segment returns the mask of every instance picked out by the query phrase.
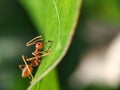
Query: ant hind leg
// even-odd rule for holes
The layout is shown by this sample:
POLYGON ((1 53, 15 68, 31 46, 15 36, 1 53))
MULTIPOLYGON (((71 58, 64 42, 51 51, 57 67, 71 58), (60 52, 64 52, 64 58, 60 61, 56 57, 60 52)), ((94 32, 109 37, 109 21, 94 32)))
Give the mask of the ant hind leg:
POLYGON ((19 65, 19 67, 22 71, 25 66, 26 65, 24 65, 19 65))

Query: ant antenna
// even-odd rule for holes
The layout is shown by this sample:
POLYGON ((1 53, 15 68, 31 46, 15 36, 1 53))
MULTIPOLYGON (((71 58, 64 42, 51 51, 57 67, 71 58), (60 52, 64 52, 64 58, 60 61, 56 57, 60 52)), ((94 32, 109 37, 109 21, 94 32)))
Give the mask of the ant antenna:
POLYGON ((37 43, 38 41, 43 40, 42 36, 38 36, 34 38, 25 44, 27 45, 25 46, 29 46, 37 43))
POLYGON ((25 57, 26 56, 22 55, 22 58, 29 72, 31 76, 33 82, 33 76, 26 62, 25 57))

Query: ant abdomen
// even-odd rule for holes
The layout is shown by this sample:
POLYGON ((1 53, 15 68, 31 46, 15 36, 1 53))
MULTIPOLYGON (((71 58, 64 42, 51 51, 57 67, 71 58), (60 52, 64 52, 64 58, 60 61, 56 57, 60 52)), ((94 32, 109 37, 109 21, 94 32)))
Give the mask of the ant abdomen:
POLYGON ((31 72, 32 74, 33 69, 32 65, 27 65, 27 67, 26 65, 22 71, 22 77, 24 78, 30 76, 31 72))

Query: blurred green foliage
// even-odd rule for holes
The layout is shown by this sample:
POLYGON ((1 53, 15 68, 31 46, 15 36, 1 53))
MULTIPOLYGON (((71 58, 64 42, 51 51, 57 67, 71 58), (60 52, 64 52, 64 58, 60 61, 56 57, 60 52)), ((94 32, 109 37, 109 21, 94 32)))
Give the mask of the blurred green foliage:
POLYGON ((83 14, 85 15, 86 19, 94 19, 97 20, 95 19, 102 21, 100 20, 113 23, 119 23, 120 19, 120 4, 119 6, 120 1, 118 0, 98 0, 100 1, 94 0, 84 0, 83 3, 83 7, 84 11, 83 14))

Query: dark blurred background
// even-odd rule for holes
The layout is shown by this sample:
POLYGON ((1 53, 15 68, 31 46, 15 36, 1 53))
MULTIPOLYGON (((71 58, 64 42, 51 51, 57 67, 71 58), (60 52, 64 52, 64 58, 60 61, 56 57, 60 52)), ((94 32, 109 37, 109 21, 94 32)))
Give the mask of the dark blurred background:
POLYGON ((29 56, 30 53, 28 52, 32 52, 31 48, 29 47, 26 48, 25 43, 33 37, 34 37, 38 34, 36 30, 25 11, 21 6, 18 1, 19 0, 0 0, 0 90, 26 90, 26 89, 29 85, 29 79, 22 79, 21 76, 21 71, 18 66, 20 64, 24 64, 22 60, 21 55, 24 54, 29 56))
MULTIPOLYGON (((108 51, 112 52, 112 49, 108 47, 117 47, 114 43, 113 41, 116 40, 117 36, 119 36, 120 26, 120 1, 118 0, 83 0, 80 15, 75 33, 71 44, 69 49, 67 53, 61 62, 58 66, 58 73, 60 84, 60 86, 61 90, 120 90, 120 72, 113 74, 115 69, 116 70, 120 71, 120 59, 118 54, 118 58, 114 61, 115 63, 117 59, 117 63, 114 64, 116 67, 118 63, 118 67, 112 69, 114 66, 111 68, 108 63, 112 61, 112 58, 110 61, 109 56, 111 56, 108 51), (109 68, 109 73, 108 73, 104 75, 104 72, 105 74, 109 68), (112 77, 108 78, 107 78, 110 74, 111 76, 112 77), (107 55, 107 60, 105 57, 106 53, 107 55), (96 57, 93 62, 93 57, 96 57), (97 75, 93 73, 98 73, 97 75), (84 62, 87 61, 89 62, 84 62), (91 68, 90 70, 88 69, 91 68)), ((23 62, 20 55, 24 54, 29 56, 32 51, 30 47, 26 48, 25 43, 33 37, 37 35, 39 35, 37 31, 29 17, 24 9, 17 0, 1 0, 0 3, 0 90, 26 90, 26 89, 29 85, 29 79, 22 79, 21 76, 21 72, 18 67, 19 64, 23 64, 23 62)), ((117 55, 119 52, 114 52, 113 50, 113 54, 117 55)), ((117 39, 115 43, 116 43, 120 41, 117 39)), ((118 47, 118 49, 116 48, 116 51, 120 51, 118 47)))

